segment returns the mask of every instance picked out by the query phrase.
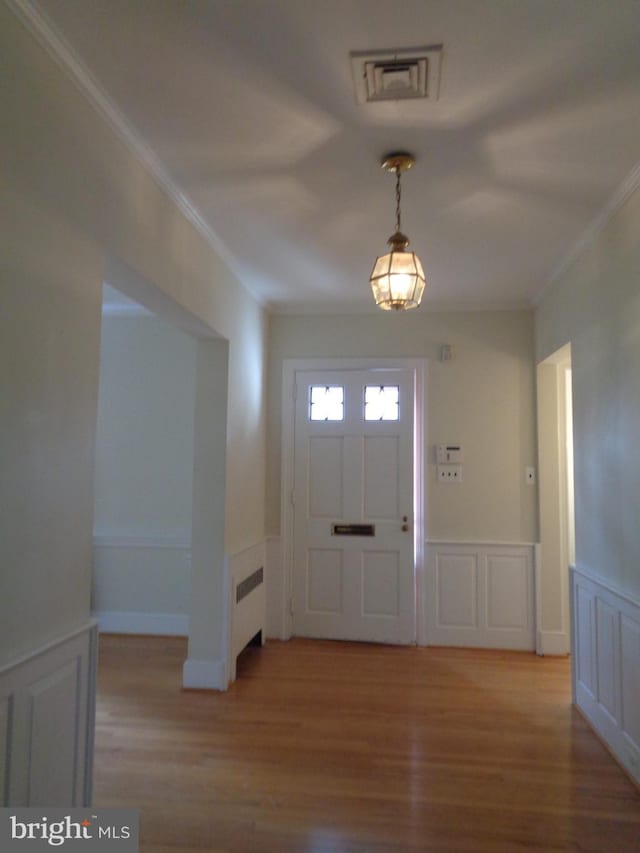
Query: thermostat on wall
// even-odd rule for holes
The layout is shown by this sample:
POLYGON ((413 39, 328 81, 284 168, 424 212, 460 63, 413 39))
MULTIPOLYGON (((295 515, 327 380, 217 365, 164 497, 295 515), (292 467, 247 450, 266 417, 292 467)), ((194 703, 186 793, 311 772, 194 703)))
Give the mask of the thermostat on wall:
POLYGON ((442 444, 437 446, 437 464, 458 464, 462 462, 462 449, 461 445, 450 445, 442 444))

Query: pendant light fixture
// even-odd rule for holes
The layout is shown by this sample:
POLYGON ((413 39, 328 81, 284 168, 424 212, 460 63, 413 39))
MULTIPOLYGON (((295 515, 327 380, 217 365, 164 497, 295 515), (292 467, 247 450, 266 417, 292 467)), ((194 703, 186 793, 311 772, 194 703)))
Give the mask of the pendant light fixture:
POLYGON ((426 281, 421 261, 415 253, 406 251, 409 241, 408 237, 401 232, 401 174, 411 168, 415 162, 415 157, 405 152, 394 152, 385 156, 381 163, 383 169, 396 174, 396 230, 387 241, 391 248, 390 252, 377 258, 370 277, 370 282, 375 302, 382 310, 407 310, 419 306, 424 292, 426 281))

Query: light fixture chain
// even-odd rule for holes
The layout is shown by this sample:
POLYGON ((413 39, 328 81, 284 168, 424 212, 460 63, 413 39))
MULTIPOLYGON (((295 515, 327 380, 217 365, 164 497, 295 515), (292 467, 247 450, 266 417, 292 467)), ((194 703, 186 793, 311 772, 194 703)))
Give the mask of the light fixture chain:
POLYGON ((399 232, 401 231, 401 173, 400 169, 396 169, 396 231, 399 232))

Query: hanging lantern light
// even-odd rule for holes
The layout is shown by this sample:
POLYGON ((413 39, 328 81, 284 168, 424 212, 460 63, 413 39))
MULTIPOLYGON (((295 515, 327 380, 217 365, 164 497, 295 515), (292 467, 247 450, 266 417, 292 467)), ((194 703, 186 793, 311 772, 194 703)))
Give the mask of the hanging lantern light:
POLYGON ((383 168, 396 174, 396 229, 387 242, 391 248, 390 252, 377 258, 370 277, 370 282, 375 302, 382 310, 406 310, 419 306, 424 292, 426 281, 421 261, 415 253, 406 250, 410 240, 401 230, 401 174, 411 168, 415 162, 415 158, 405 152, 397 152, 385 156, 381 164, 383 168))

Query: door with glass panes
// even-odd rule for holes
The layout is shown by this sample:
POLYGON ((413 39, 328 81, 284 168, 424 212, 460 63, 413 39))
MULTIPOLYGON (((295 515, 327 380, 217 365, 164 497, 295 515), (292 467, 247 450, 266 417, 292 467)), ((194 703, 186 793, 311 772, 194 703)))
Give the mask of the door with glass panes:
POLYGON ((415 642, 414 521, 414 377, 412 369, 387 369, 383 370, 342 370, 302 371, 296 372, 294 474, 293 634, 301 636, 404 644, 415 642))

